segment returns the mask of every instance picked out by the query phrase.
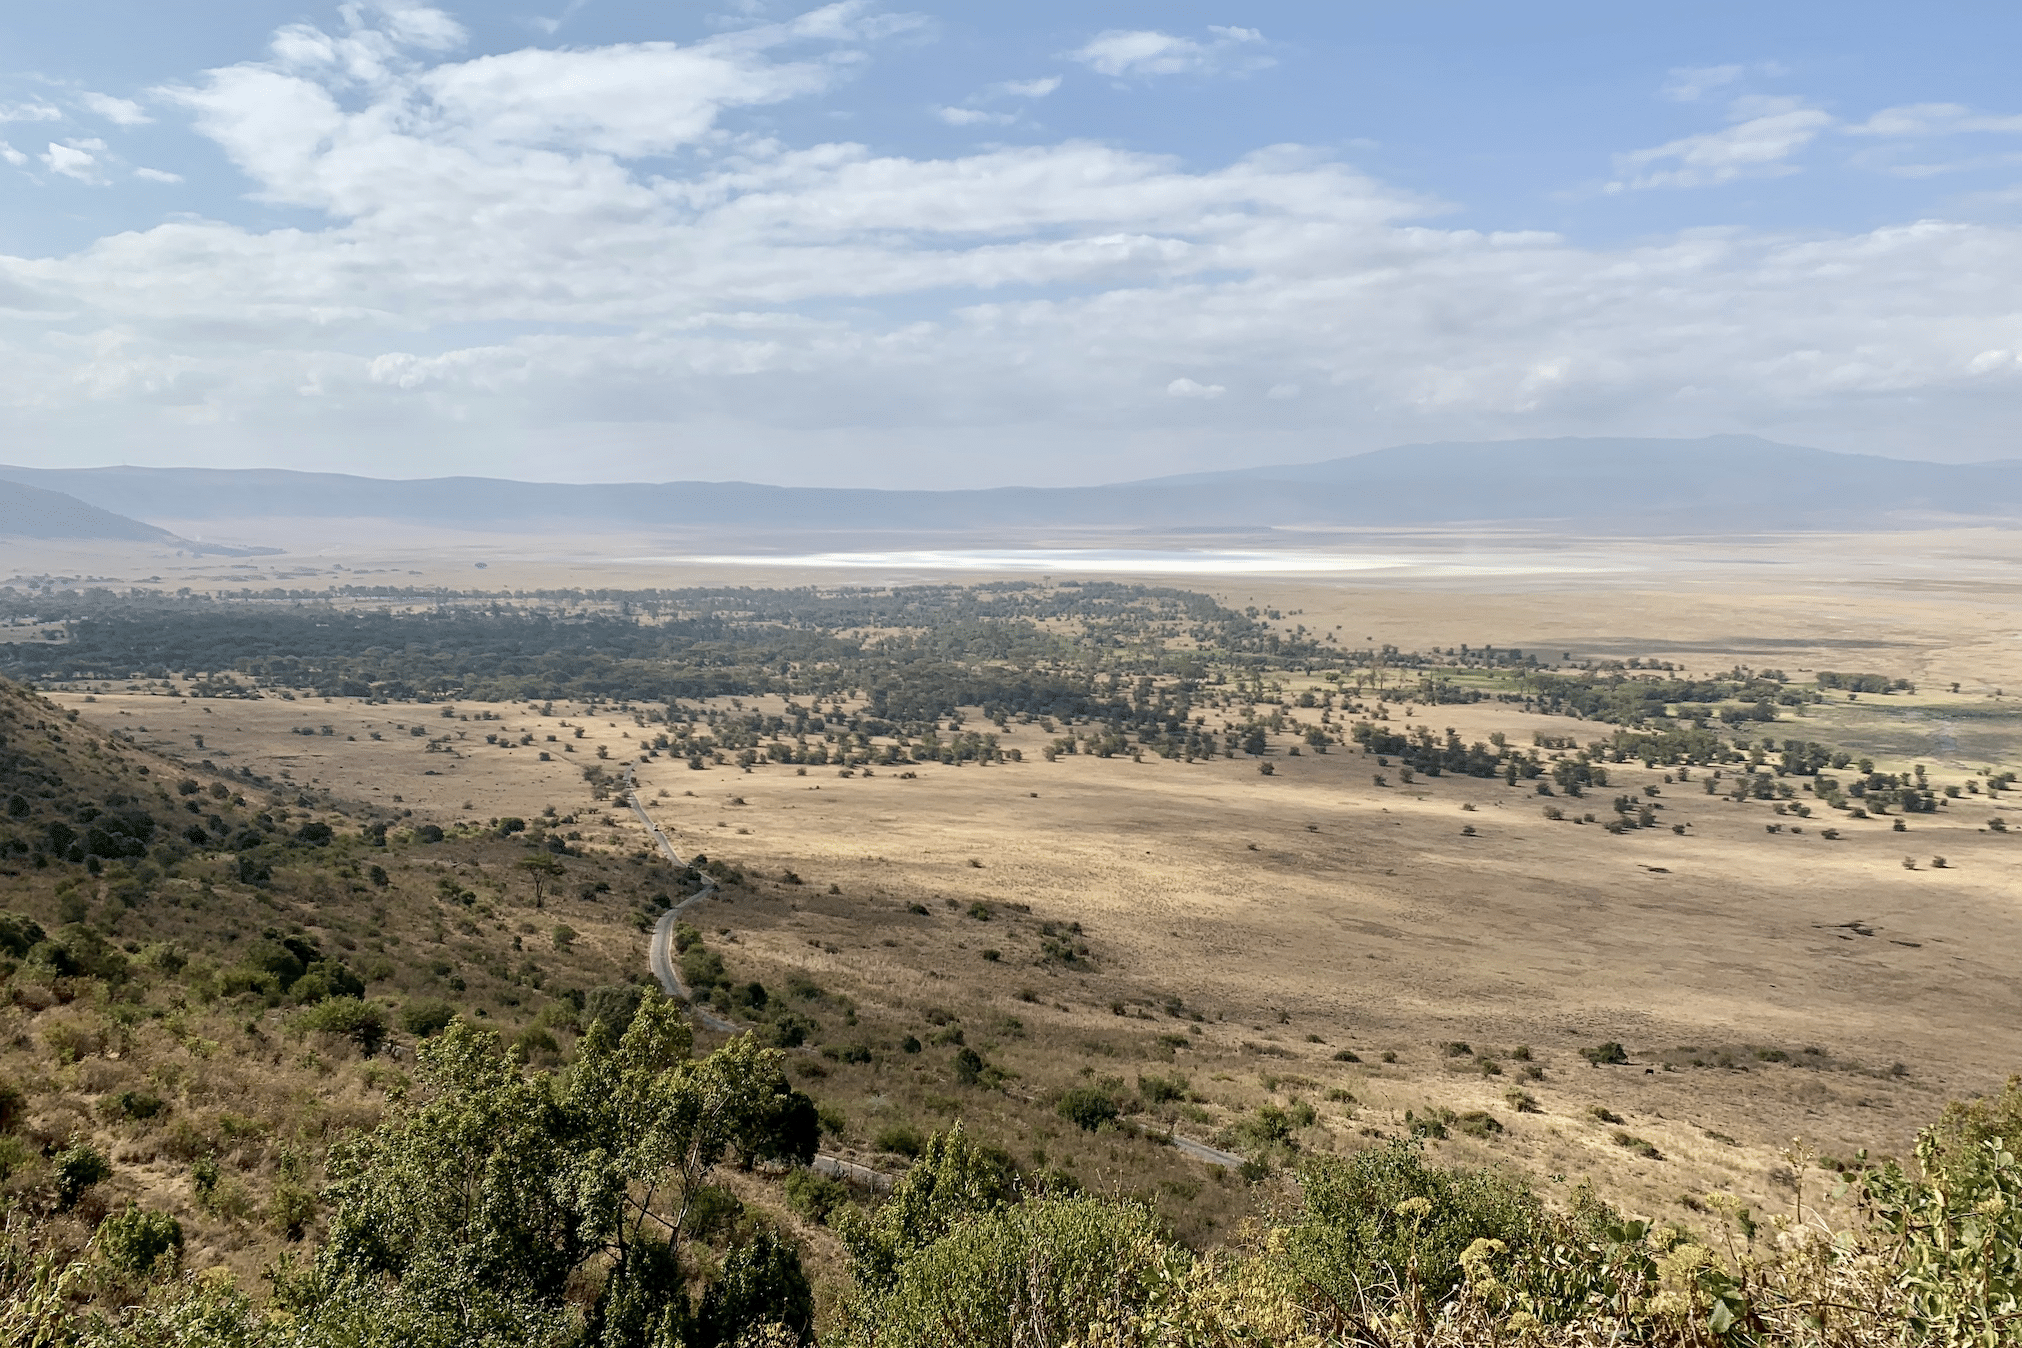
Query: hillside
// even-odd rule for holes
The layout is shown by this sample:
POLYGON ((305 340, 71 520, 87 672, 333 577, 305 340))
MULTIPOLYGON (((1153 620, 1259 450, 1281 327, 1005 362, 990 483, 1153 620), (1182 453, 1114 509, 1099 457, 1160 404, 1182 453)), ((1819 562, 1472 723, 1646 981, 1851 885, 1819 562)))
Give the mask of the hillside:
POLYGON ((167 531, 89 503, 67 494, 15 481, 0 489, 0 535, 37 539, 120 540, 172 543, 178 541, 167 531))
POLYGON ((8 1034, 0 1049, 0 1207, 37 1222, 39 1249, 80 1250, 99 1220, 133 1202, 177 1218, 187 1266, 231 1270, 249 1287, 275 1254, 320 1232, 326 1150, 350 1128, 373 1125, 414 1060, 414 1045, 459 1014, 506 1037, 523 1060, 552 1064, 581 1030, 584 1007, 611 1018, 637 1007, 643 959, 628 909, 659 887, 641 860, 569 845, 559 820, 425 824, 402 812, 356 807, 258 776, 170 762, 14 684, 0 683, 0 977, 8 1034), (100 1178, 78 1185, 79 1156, 105 1162, 100 1178))

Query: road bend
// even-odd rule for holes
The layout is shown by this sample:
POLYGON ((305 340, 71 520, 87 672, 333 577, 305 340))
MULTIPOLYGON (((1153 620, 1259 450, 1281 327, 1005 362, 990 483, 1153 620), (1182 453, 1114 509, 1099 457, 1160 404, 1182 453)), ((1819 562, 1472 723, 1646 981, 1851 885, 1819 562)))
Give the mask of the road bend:
MULTIPOLYGON (((660 915, 649 943, 649 961, 652 971, 667 995, 681 998, 706 1027, 723 1033, 737 1033, 738 1027, 695 1000, 681 979, 674 961, 674 930, 682 915, 718 892, 713 879, 702 873, 700 888, 660 915)), ((626 799, 666 860, 678 869, 687 869, 691 864, 679 854, 666 834, 647 812, 639 798, 635 783, 636 765, 628 765, 625 775, 626 799)))
MULTIPOLYGON (((680 978, 674 959, 674 930, 684 913, 718 892, 714 880, 702 873, 699 889, 659 916, 648 948, 651 969, 667 995, 681 998, 706 1027, 724 1033, 737 1033, 740 1028, 695 1000, 680 978)), ((636 764, 628 765, 624 777, 626 800, 665 859, 679 870, 691 867, 641 803, 635 784, 636 764)), ((878 1192, 889 1191, 895 1177, 825 1153, 817 1156, 813 1169, 878 1192)), ((1245 1162, 1242 1157, 1175 1134, 1168 1140, 1182 1153, 1201 1161, 1235 1170, 1245 1162)))

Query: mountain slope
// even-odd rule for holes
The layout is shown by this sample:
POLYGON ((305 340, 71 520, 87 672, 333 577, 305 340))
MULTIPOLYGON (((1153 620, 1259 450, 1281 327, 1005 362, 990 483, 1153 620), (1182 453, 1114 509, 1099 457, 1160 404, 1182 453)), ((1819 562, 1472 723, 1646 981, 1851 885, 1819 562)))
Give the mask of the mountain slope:
POLYGON ((2022 519, 2022 460, 1963 465, 1904 461, 1784 445, 1747 435, 1695 439, 1561 439, 1408 445, 1311 464, 1251 468, 1088 487, 929 491, 779 487, 737 482, 565 484, 464 477, 400 481, 293 471, 110 467, 54 470, 0 467, 0 477, 70 493, 103 509, 189 522, 299 518, 373 518, 439 527, 479 529, 742 526, 763 530, 948 530, 980 526, 1141 528, 1419 525, 1468 522, 1550 523, 1695 530, 1886 526, 1941 516, 1992 520, 2022 519))
POLYGON ((0 483, 0 535, 39 539, 124 540, 155 542, 176 542, 174 534, 59 491, 16 482, 0 483))

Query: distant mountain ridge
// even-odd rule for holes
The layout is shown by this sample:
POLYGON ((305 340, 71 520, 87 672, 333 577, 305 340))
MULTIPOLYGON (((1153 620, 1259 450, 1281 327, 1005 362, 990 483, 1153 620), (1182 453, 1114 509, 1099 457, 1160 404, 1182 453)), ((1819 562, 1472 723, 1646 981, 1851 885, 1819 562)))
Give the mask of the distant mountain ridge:
POLYGON ((1571 438, 1407 445, 1313 463, 1236 469, 1086 487, 930 491, 779 487, 737 482, 555 484, 472 477, 395 480, 296 471, 172 468, 0 469, 0 479, 70 494, 107 512, 186 523, 297 518, 371 518, 461 529, 724 525, 769 529, 945 530, 978 526, 1167 528, 1368 527, 1495 523, 1703 532, 1735 529, 1881 527, 1932 519, 2022 521, 2022 460, 1969 464, 1914 462, 1785 445, 1751 436, 1725 435, 1691 439, 1571 438))

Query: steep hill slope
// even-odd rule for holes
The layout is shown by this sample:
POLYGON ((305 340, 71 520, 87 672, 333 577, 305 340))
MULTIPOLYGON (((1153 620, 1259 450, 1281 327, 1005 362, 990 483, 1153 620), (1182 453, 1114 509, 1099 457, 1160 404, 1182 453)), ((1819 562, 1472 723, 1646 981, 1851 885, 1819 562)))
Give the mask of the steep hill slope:
POLYGON ((39 539, 116 540, 173 543, 179 541, 168 531, 91 504, 63 492, 12 481, 0 482, 0 535, 39 539))

